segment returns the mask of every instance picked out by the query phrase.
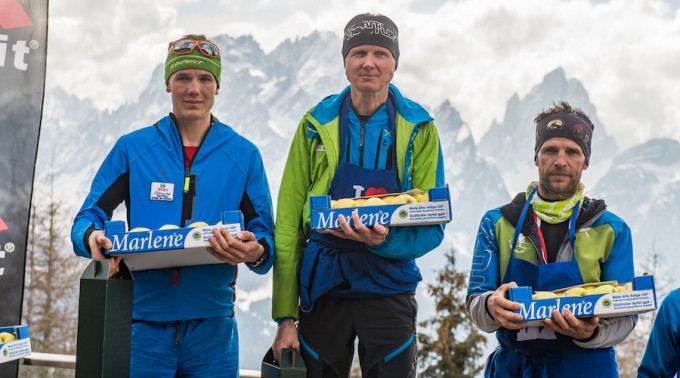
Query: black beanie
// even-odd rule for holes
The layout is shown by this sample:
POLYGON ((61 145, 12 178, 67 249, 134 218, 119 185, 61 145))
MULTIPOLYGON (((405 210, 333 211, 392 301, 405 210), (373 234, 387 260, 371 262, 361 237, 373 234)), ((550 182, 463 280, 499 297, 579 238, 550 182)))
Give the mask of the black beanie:
POLYGON ((353 17, 347 24, 344 31, 342 51, 343 59, 346 58, 350 50, 356 46, 365 45, 374 45, 386 48, 391 52, 396 62, 398 63, 399 56, 398 33, 398 29, 394 22, 386 16, 379 14, 364 13, 353 17))
POLYGON ((569 139, 578 144, 584 153, 586 160, 586 164, 589 164, 591 149, 591 142, 594 126, 590 120, 583 115, 580 115, 572 111, 566 111, 547 116, 539 121, 536 125, 536 131, 535 158, 536 160, 538 152, 546 140, 556 137, 561 137, 569 139))

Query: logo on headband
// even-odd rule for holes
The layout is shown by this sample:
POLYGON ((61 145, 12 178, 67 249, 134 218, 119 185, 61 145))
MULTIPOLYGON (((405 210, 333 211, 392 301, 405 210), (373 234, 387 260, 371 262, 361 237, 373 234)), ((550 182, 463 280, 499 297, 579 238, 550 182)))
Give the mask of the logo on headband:
POLYGON ((346 29, 346 39, 349 40, 355 36, 359 35, 365 30, 373 34, 381 35, 389 39, 393 42, 396 42, 397 38, 397 34, 393 31, 386 28, 382 22, 371 20, 365 21, 361 24, 357 25, 352 25, 346 29))
POLYGON ((584 135, 584 130, 583 125, 579 124, 576 124, 572 126, 574 136, 580 139, 583 139, 584 135))
POLYGON ((551 120, 546 126, 547 129, 562 129, 563 123, 564 122, 560 119, 553 119, 555 120, 551 120))

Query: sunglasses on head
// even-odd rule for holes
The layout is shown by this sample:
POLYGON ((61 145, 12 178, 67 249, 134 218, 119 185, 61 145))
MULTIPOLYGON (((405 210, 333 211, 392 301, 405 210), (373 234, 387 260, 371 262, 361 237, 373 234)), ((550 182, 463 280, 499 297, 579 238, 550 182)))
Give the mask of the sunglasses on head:
POLYGON ((204 41, 198 41, 190 39, 180 39, 172 44, 170 47, 170 50, 179 55, 191 53, 197 46, 202 55, 209 57, 219 57, 220 55, 219 49, 217 45, 212 42, 203 40, 204 41))

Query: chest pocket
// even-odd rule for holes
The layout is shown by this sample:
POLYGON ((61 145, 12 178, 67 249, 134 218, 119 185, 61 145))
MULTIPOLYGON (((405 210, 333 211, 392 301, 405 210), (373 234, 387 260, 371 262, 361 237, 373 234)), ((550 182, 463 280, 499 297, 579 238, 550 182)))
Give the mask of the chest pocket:
POLYGON ((327 152, 324 145, 323 145, 317 135, 317 138, 310 152, 310 173, 311 183, 319 183, 322 181, 323 175, 327 172, 328 166, 327 152))

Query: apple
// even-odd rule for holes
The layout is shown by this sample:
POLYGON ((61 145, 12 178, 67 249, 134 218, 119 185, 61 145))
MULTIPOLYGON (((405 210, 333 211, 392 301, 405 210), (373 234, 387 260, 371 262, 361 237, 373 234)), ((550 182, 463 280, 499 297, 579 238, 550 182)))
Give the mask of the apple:
POLYGON ((591 285, 586 285, 588 286, 583 286, 587 293, 586 295, 590 295, 596 287, 597 286, 591 285))
POLYGON ((597 286, 592 292, 591 294, 606 294, 616 292, 616 290, 613 285, 609 284, 605 284, 603 285, 597 286))
POLYGON ((391 204, 392 202, 396 197, 395 195, 390 195, 386 196, 380 197, 385 203, 386 204, 391 204))
POLYGON ((146 232, 150 231, 150 229, 142 227, 136 227, 132 229, 128 232, 146 232))
POLYGON ((364 202, 363 206, 381 206, 386 204, 384 200, 378 197, 370 197, 364 202))
POLYGON ((12 333, 6 332, 0 332, 0 344, 9 342, 17 340, 16 339, 16 338, 12 333))
POLYGON ((355 199, 355 201, 358 207, 359 206, 366 206, 365 201, 366 203, 367 199, 361 198, 357 199, 355 199))
POLYGON ((572 297, 576 296, 581 297, 589 294, 585 288, 583 287, 576 287, 568 289, 564 292, 563 296, 568 297, 572 297))
POLYGON ((161 230, 178 229, 179 227, 175 225, 171 224, 167 224, 162 226, 158 229, 161 230))
POLYGON ((558 296, 557 294, 549 291, 536 291, 532 296, 532 300, 549 299, 553 298, 557 298, 558 296))
POLYGON ((357 205, 356 201, 352 198, 344 198, 336 201, 335 205, 336 206, 332 208, 344 208, 357 207, 357 205))
POLYGON ((412 203, 416 203, 417 201, 414 197, 408 194, 401 194, 394 198, 391 202, 391 204, 401 204, 412 203))
POLYGON ((417 201, 420 202, 427 202, 429 201, 429 197, 427 192, 418 194, 415 196, 417 201))
POLYGON ((188 227, 191 228, 203 227, 207 227, 209 226, 206 222, 199 221, 191 223, 188 227))

